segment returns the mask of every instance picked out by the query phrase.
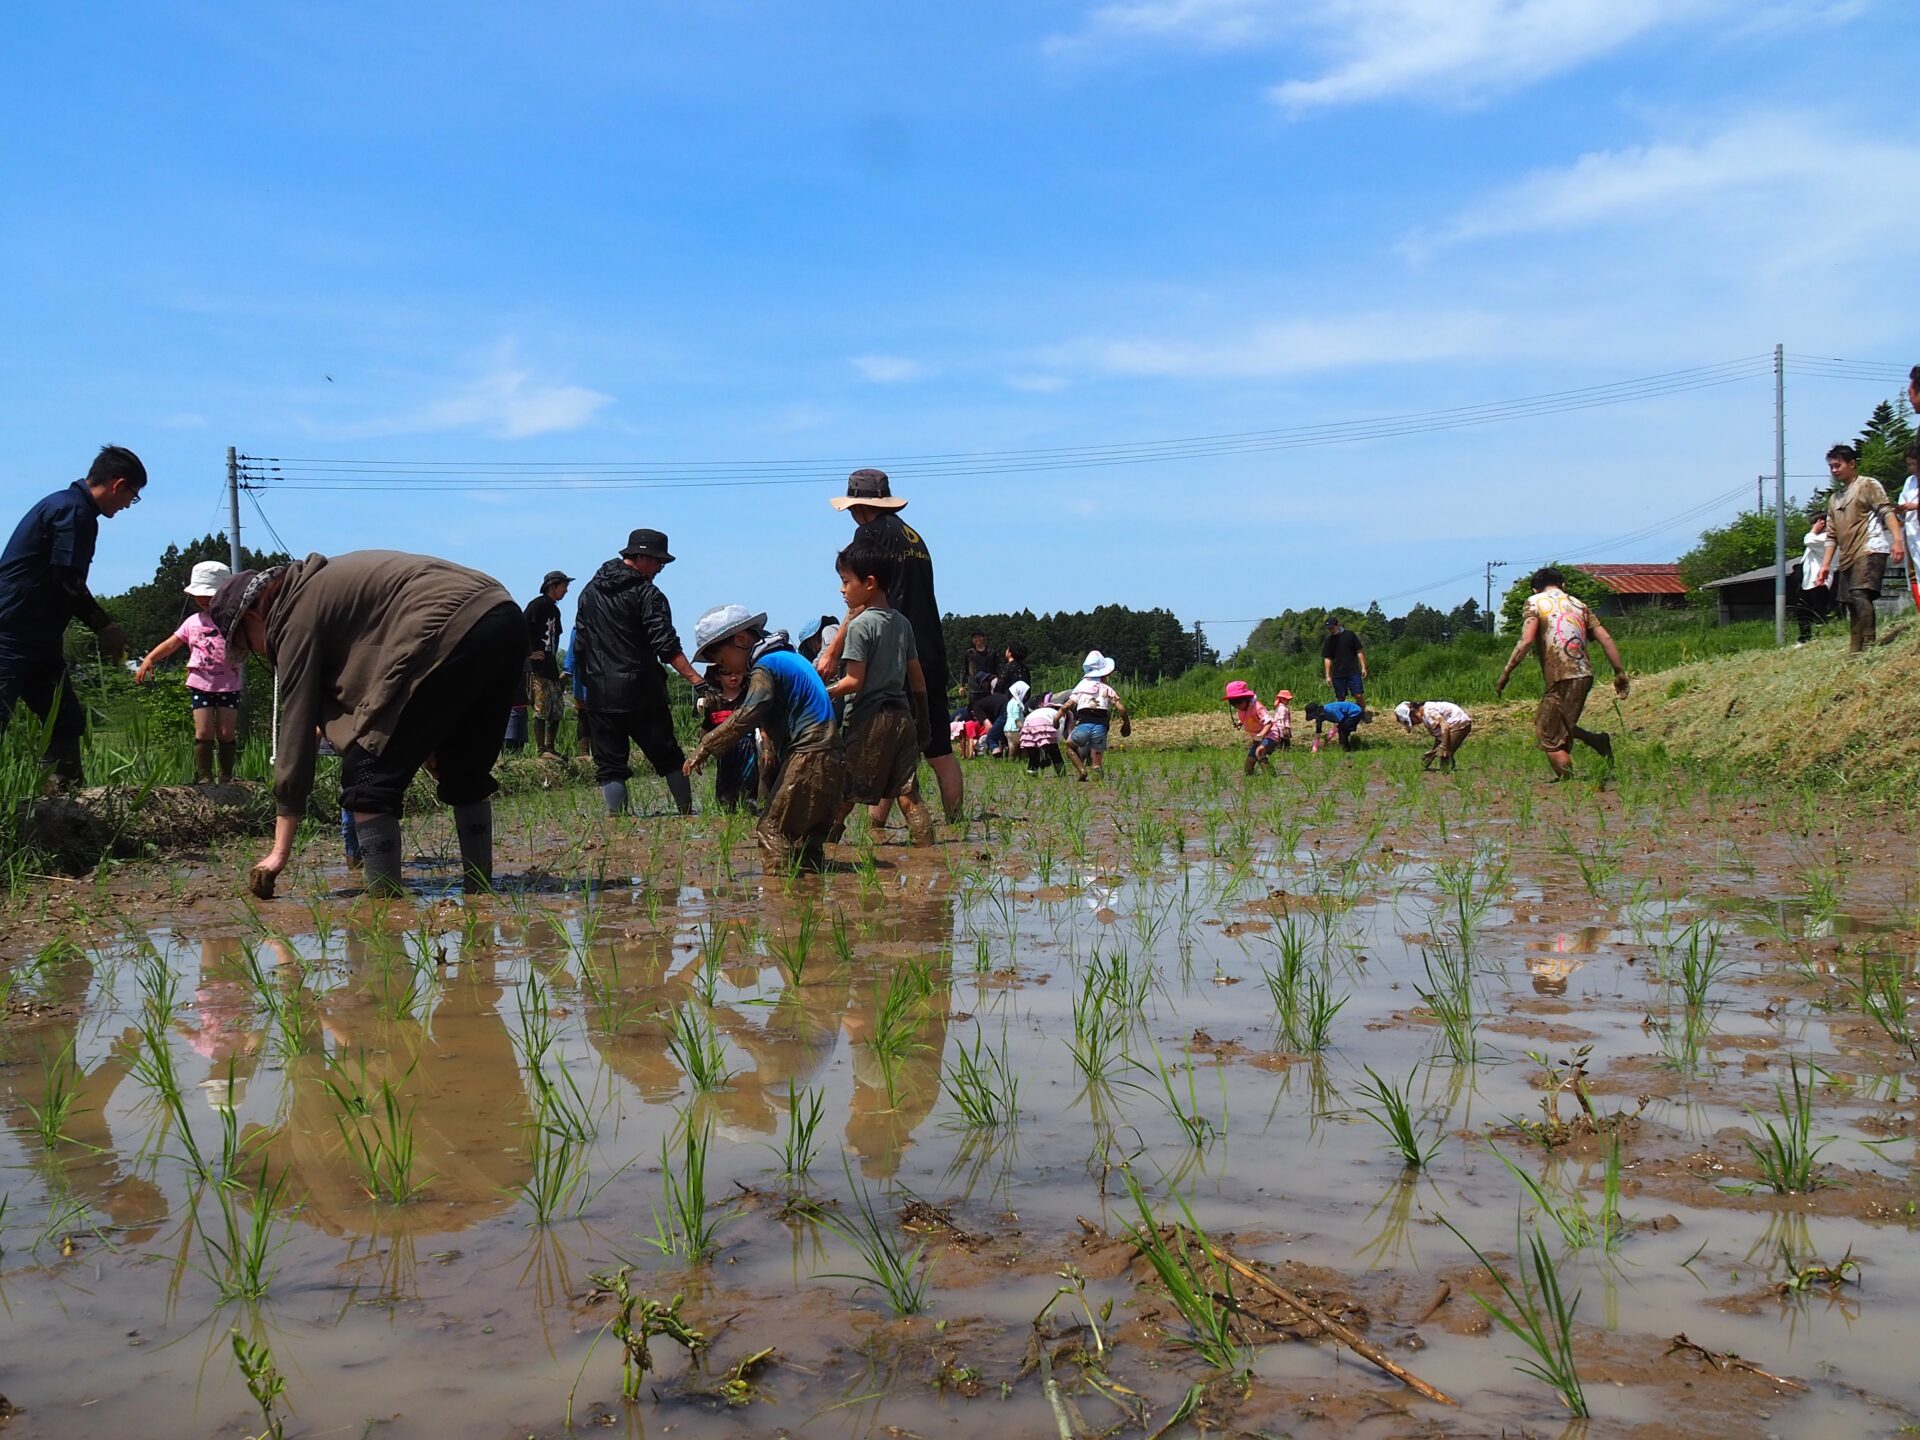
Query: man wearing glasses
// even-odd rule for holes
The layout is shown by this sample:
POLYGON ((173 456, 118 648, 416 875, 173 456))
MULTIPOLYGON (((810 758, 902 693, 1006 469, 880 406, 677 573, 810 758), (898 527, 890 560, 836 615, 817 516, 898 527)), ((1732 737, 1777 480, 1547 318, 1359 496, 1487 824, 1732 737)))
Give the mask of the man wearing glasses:
POLYGON ((111 517, 138 503, 148 478, 144 465, 131 450, 112 445, 101 448, 86 477, 36 503, 19 522, 0 555, 0 734, 11 721, 16 704, 23 704, 49 728, 45 752, 63 786, 82 784, 81 740, 86 720, 66 670, 62 641, 69 622, 78 618, 97 634, 103 652, 116 660, 127 651, 127 636, 91 595, 87 583, 101 517, 111 517))

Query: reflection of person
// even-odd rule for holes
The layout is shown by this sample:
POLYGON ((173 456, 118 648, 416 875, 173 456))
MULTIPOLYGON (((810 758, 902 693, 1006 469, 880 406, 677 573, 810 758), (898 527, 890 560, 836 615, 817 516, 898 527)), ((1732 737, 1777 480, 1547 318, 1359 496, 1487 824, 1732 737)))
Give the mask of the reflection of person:
POLYGON ((1612 636, 1582 601, 1564 591, 1565 577, 1556 568, 1544 567, 1529 577, 1533 593, 1526 605, 1521 634, 1497 682, 1496 693, 1502 693, 1509 678, 1530 649, 1539 655, 1545 690, 1535 715, 1538 746, 1545 752, 1556 781, 1572 775, 1571 744, 1576 739, 1605 758, 1612 758, 1611 736, 1578 726, 1594 679, 1588 640, 1598 642, 1615 672, 1613 686, 1617 695, 1625 696, 1630 688, 1624 665, 1612 636))
POLYGON ((1325 621, 1326 636, 1322 651, 1324 677, 1336 700, 1355 700, 1364 705, 1367 664, 1359 635, 1345 629, 1337 616, 1329 615, 1325 621))
POLYGON ((431 756, 441 802, 451 806, 467 884, 484 888, 491 884, 493 767, 499 755, 506 715, 524 666, 526 633, 521 609, 491 577, 448 561, 391 551, 361 551, 233 575, 222 585, 210 612, 234 654, 257 653, 275 670, 280 694, 274 789, 277 811, 273 847, 254 869, 254 884, 266 893, 288 862, 313 781, 319 731, 342 753, 342 804, 353 811, 369 891, 392 894, 401 890, 401 809, 407 786, 431 756))
POLYGON ((1849 444, 1831 446, 1826 457, 1833 483, 1828 500, 1828 530, 1836 543, 1827 574, 1837 600, 1847 605, 1850 623, 1849 651, 1856 654, 1876 642, 1877 618, 1874 602, 1879 595, 1888 563, 1900 563, 1905 555, 1904 537, 1894 509, 1878 479, 1858 473, 1858 452, 1849 444))
POLYGON ((144 465, 129 449, 111 445, 101 449, 85 477, 37 502, 18 523, 0 556, 0 734, 4 733, 19 703, 48 726, 45 754, 61 784, 74 788, 83 783, 81 745, 86 715, 71 685, 64 660, 63 637, 70 622, 77 618, 97 634, 103 651, 115 659, 127 650, 127 635, 90 594, 87 581, 101 518, 110 518, 138 503, 148 479, 144 465))
POLYGON ((765 616, 731 604, 706 613, 697 628, 697 659, 710 660, 745 689, 725 721, 709 732, 684 766, 690 776, 709 758, 729 756, 761 730, 769 737, 774 756, 769 802, 755 832, 770 869, 784 866, 791 857, 815 869, 824 864, 824 842, 842 813, 846 771, 839 753, 832 701, 816 671, 789 647, 784 631, 764 636, 765 616))
MULTIPOLYGON (((891 494, 889 477, 882 471, 865 467, 850 474, 845 496, 831 499, 834 508, 849 511, 858 526, 854 538, 893 553, 901 562, 896 582, 890 593, 890 604, 906 616, 913 630, 931 704, 944 706, 949 688, 947 656, 930 552, 922 536, 897 514, 909 502, 891 494)), ((959 821, 963 796, 963 775, 946 726, 934 726, 923 752, 935 776, 947 822, 959 821)), ((844 627, 824 648, 816 664, 824 680, 836 677, 845 635, 844 627)), ((891 803, 876 807, 872 819, 876 827, 885 824, 891 803)))
MULTIPOLYGON (((864 1175, 880 1180, 896 1174, 904 1148, 938 1103, 951 1002, 951 973, 944 949, 928 966, 929 992, 914 1003, 912 1036, 906 1046, 888 1059, 873 1046, 881 1010, 893 985, 918 983, 893 964, 854 979, 842 1028, 850 1043, 854 1082, 845 1134, 848 1146, 859 1158, 864 1175)), ((946 940, 952 926, 952 906, 943 889, 930 903, 911 896, 901 896, 902 930, 920 937, 936 934, 946 940)))
POLYGON ((587 688, 592 711, 591 744, 596 776, 609 815, 623 815, 627 811, 631 745, 638 744, 655 773, 662 778, 680 815, 693 813, 691 785, 681 771, 685 759, 676 735, 663 666, 673 670, 698 692, 703 682, 682 651, 667 598, 654 581, 673 559, 665 532, 643 528, 633 530, 619 556, 604 562, 584 586, 575 613, 575 677, 587 688))
POLYGON ((184 648, 189 654, 186 683, 194 733, 195 784, 211 782, 216 744, 221 782, 233 779, 239 701, 243 682, 241 671, 227 655, 225 638, 207 615, 213 596, 231 573, 229 567, 214 560, 195 563, 184 593, 193 600, 196 612, 143 658, 135 674, 136 683, 145 683, 155 666, 184 648))

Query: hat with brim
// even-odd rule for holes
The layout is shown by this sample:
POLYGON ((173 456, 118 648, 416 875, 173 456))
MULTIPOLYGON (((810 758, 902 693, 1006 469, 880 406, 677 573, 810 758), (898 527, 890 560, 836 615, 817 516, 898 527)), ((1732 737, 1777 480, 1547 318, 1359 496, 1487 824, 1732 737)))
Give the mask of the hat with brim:
POLYGON ((1256 698, 1255 693, 1249 684, 1243 680, 1234 680, 1229 682, 1225 688, 1224 697, 1228 702, 1244 699, 1250 700, 1256 698))
POLYGON ((1411 702, 1403 702, 1396 705, 1394 712, 1396 719, 1405 727, 1411 730, 1413 723, 1411 712, 1411 702))
POLYGON ((889 476, 882 469, 864 468, 852 472, 848 478, 846 495, 831 498, 829 503, 837 510, 843 511, 862 505, 881 510, 899 510, 907 505, 907 500, 891 495, 889 476))
POLYGON ((575 578, 559 570, 551 570, 546 574, 541 583, 541 589, 544 590, 556 584, 563 583, 571 583, 575 578))
POLYGON ((665 563, 672 563, 675 558, 668 550, 668 538, 663 531, 641 528, 630 532, 628 544, 619 552, 623 558, 653 558, 665 563))
POLYGON ((217 594, 219 587, 233 574, 227 565, 217 561, 201 561, 193 566, 188 584, 183 589, 183 593, 191 596, 210 599, 217 594))
POLYGON ((208 609, 208 616, 214 625, 230 642, 234 640, 238 623, 257 602, 268 585, 281 574, 284 568, 276 566, 262 571, 245 570, 231 575, 221 583, 208 609))
POLYGON ((1117 663, 1097 650, 1090 651, 1083 662, 1082 673, 1084 678, 1100 678, 1112 673, 1117 663))
POLYGON ((1289 690, 1283 689, 1276 692, 1275 701, 1290 701, 1294 698, 1293 693, 1289 690))
POLYGON ((744 630, 765 631, 768 617, 766 612, 753 613, 736 603, 716 607, 702 614, 696 622, 694 631, 695 645, 693 658, 697 663, 711 660, 711 652, 715 647, 744 630))

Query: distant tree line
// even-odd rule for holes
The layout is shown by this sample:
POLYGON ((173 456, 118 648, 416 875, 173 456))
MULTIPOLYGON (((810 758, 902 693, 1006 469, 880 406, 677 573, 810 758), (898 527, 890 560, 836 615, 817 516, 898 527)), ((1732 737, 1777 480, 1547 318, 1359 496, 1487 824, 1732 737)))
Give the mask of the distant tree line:
POLYGON ((1233 664, 1247 664, 1264 655, 1310 658, 1319 655, 1325 636, 1325 620, 1331 615, 1360 636, 1363 646, 1382 647, 1402 640, 1444 645, 1463 633, 1488 630, 1486 613, 1477 601, 1470 597, 1448 612, 1418 602, 1402 616, 1389 618, 1376 600, 1363 612, 1339 605, 1330 609, 1288 610, 1260 622, 1233 658, 1233 664))
POLYGON ((1006 646, 1016 641, 1026 645, 1028 665, 1035 668, 1078 667, 1089 650, 1098 649, 1116 660, 1118 675, 1152 681, 1177 676, 1199 663, 1216 663, 1217 654, 1197 640, 1195 632, 1167 609, 1140 610, 1107 604, 1086 612, 1055 612, 1037 616, 1031 611, 976 615, 946 615, 943 621, 950 671, 957 683, 962 672, 960 661, 974 631, 985 633, 990 651, 998 658, 1006 646))

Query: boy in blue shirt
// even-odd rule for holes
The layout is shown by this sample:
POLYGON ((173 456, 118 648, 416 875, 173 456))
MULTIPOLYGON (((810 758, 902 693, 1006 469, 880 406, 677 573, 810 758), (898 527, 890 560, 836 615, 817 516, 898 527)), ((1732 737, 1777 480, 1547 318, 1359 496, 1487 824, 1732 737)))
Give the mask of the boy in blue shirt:
POLYGON ((1372 716, 1362 705, 1350 700, 1338 700, 1324 704, 1313 703, 1306 706, 1305 713, 1307 718, 1315 721, 1316 749, 1322 732, 1323 723, 1330 723, 1334 726, 1341 748, 1349 751, 1354 749, 1354 731, 1358 724, 1371 720, 1372 716))
POLYGON ((844 767, 837 749, 837 723, 827 689, 811 664, 794 652, 784 630, 765 634, 766 614, 750 614, 741 606, 726 606, 707 613, 696 628, 696 659, 711 662, 728 674, 745 676, 745 691, 727 719, 704 737, 682 768, 690 779, 706 761, 726 754, 758 729, 768 736, 775 753, 764 792, 771 796, 755 830, 770 872, 796 862, 812 870, 824 867, 824 842, 841 815, 845 785, 844 767))

